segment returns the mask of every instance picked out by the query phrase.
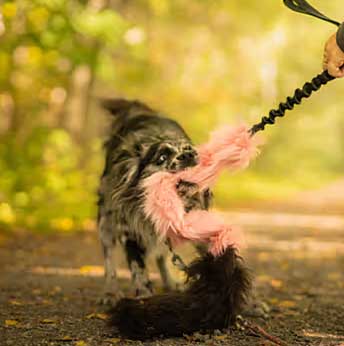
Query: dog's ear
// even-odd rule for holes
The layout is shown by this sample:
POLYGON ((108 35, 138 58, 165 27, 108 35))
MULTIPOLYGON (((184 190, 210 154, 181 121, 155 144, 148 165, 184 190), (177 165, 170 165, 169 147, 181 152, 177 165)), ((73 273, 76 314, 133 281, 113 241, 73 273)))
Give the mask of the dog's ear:
POLYGON ((135 100, 117 99, 102 99, 100 102, 103 108, 104 108, 108 111, 113 115, 118 116, 127 116, 133 113, 142 112, 152 112, 152 109, 143 103, 139 101, 135 100))

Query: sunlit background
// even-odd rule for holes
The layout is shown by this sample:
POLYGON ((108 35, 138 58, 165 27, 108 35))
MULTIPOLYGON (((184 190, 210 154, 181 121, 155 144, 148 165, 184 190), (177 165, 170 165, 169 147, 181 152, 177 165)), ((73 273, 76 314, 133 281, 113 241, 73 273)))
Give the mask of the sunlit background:
MULTIPOLYGON (((102 142, 106 133, 107 118, 96 102, 101 97, 123 97, 140 99, 181 122, 197 144, 203 142, 216 126, 244 121, 252 125, 298 87, 321 71, 321 62, 325 41, 336 28, 312 18, 295 14, 284 7, 281 0, 217 0, 112 0, 69 1, 65 0, 19 0, 2 2, 0 24, 0 221, 2 229, 22 228, 40 230, 58 230, 94 229, 95 208, 97 184, 103 163, 102 142)), ((317 189, 342 179, 344 167, 344 80, 332 83, 266 131, 261 155, 247 171, 233 176, 225 174, 215 189, 217 206, 226 209, 249 205, 258 205, 264 201, 289 198, 301 191, 317 189)), ((342 0, 313 0, 314 5, 340 21, 344 14, 342 0)))

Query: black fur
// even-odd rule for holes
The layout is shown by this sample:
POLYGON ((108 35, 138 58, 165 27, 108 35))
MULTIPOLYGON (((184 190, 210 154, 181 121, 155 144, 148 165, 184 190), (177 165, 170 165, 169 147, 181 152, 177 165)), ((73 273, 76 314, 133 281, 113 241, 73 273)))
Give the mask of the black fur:
POLYGON ((144 340, 159 336, 180 336, 198 331, 211 331, 228 327, 243 308, 250 288, 250 276, 233 248, 229 248, 220 256, 215 258, 211 254, 207 253, 188 267, 188 286, 184 292, 175 291, 142 299, 133 299, 127 298, 120 300, 111 312, 112 317, 111 324, 117 327, 121 335, 131 339, 144 340))

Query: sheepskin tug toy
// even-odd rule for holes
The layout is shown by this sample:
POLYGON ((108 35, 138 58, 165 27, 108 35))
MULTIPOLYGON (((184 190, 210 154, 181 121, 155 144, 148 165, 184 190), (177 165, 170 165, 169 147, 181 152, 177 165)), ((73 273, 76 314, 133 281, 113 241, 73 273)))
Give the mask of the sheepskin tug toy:
MULTIPOLYGON (((175 291, 140 299, 126 298, 120 300, 111 312, 112 324, 117 326, 121 335, 129 338, 142 340, 160 336, 180 336, 198 331, 209 331, 226 328, 233 323, 244 307, 251 285, 250 275, 244 266, 238 253, 241 242, 240 235, 234 227, 227 225, 219 215, 205 210, 195 210, 187 211, 178 193, 178 187, 182 181, 198 186, 201 191, 213 185, 223 169, 236 170, 246 168, 258 152, 255 134, 265 129, 266 125, 273 125, 277 117, 283 117, 286 111, 290 110, 334 78, 324 71, 305 84, 301 89, 296 89, 293 96, 288 98, 275 109, 271 110, 268 116, 263 117, 259 123, 250 128, 244 125, 224 128, 214 132, 209 142, 198 148, 199 161, 196 166, 176 173, 158 172, 147 178, 144 183, 145 193, 145 212, 162 240, 168 241, 172 248, 185 241, 196 241, 208 244, 208 251, 184 269, 188 278, 186 288, 183 292, 175 291)), ((284 0, 285 5, 295 11, 314 16, 339 26, 339 23, 328 18, 309 5, 305 0, 284 0)))
MULTIPOLYGON (((232 246, 236 248, 240 246, 240 235, 230 226, 226 225, 220 216, 204 210, 197 210, 187 213, 179 196, 176 188, 180 182, 189 182, 197 185, 201 191, 211 187, 224 168, 232 171, 246 168, 250 162, 258 153, 257 142, 254 137, 256 133, 265 129, 266 125, 271 125, 275 123, 277 117, 284 117, 286 110, 292 110, 295 106, 300 104, 304 98, 309 98, 313 92, 317 91, 324 85, 336 78, 329 75, 328 71, 324 71, 305 84, 302 88, 296 89, 292 97, 287 97, 286 101, 279 104, 278 109, 271 110, 268 116, 264 116, 259 123, 249 129, 245 126, 227 127, 214 132, 209 142, 198 149, 199 161, 197 166, 175 174, 166 172, 159 172, 146 179, 145 188, 147 193, 145 211, 147 216, 152 220, 159 235, 164 239, 169 239, 173 247, 185 240, 204 242, 210 245, 209 251, 215 256, 219 256, 227 247, 232 246)), ((339 26, 340 23, 330 19, 315 9, 304 0, 284 0, 285 5, 295 11, 306 14, 311 15, 339 26)))

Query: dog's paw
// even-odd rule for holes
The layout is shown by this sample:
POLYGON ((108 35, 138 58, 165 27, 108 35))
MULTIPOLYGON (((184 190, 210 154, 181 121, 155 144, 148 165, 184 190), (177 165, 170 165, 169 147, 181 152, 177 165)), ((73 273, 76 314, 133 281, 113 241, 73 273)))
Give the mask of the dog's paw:
POLYGON ((151 283, 146 284, 148 285, 140 285, 133 288, 135 297, 142 298, 151 296, 153 293, 153 288, 151 283))
POLYGON ((124 297, 124 295, 121 291, 117 291, 115 292, 105 292, 102 296, 98 298, 97 303, 101 305, 109 306, 113 306, 116 305, 118 301, 124 297))

